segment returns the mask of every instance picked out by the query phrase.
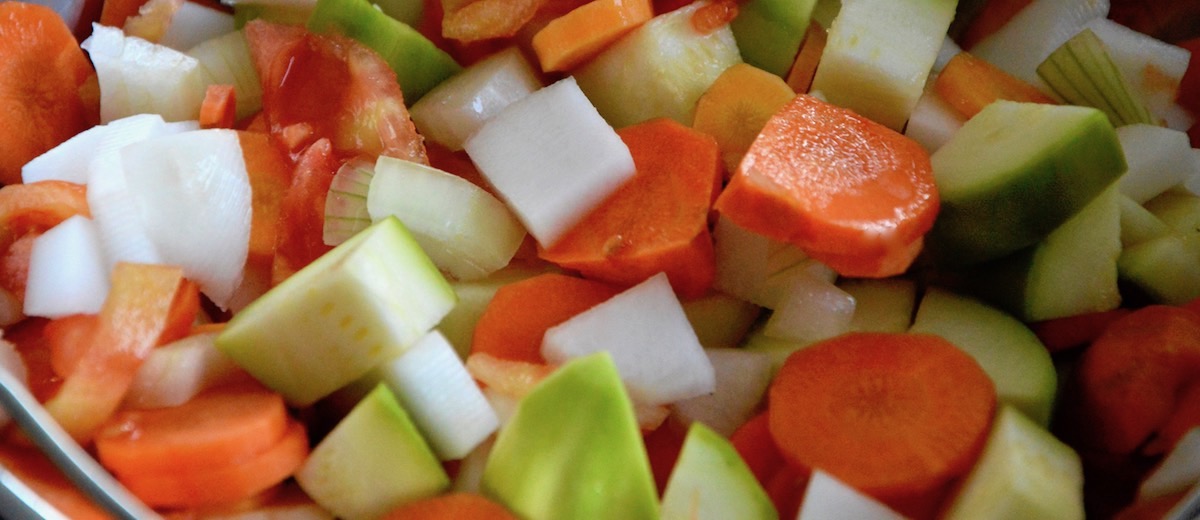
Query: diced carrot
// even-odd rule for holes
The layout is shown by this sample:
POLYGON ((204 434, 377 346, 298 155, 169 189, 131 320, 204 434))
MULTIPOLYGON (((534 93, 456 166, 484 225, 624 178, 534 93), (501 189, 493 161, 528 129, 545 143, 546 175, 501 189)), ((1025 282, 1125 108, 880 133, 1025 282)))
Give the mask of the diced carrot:
POLYGON ((228 129, 233 128, 236 121, 236 97, 233 85, 209 85, 207 89, 200 108, 199 123, 202 128, 221 128, 228 129))
POLYGON ((769 119, 793 98, 795 94, 786 82, 775 75, 745 63, 739 63, 725 69, 698 100, 692 125, 696 130, 713 136, 717 142, 725 168, 726 179, 736 170, 742 158, 769 119))
POLYGON ((4 466, 40 497, 47 502, 66 517, 75 520, 105 520, 113 518, 97 506, 70 481, 63 474, 50 460, 34 448, 4 444, 0 444, 0 466, 4 466))
POLYGON ((998 30, 1006 24, 1023 9, 1030 4, 1033 0, 987 0, 964 31, 959 42, 962 48, 969 49, 998 30))
POLYGON ((289 419, 284 401, 281 396, 258 385, 239 384, 222 386, 204 392, 179 406, 140 410, 131 409, 120 411, 99 428, 94 439, 100 462, 117 475, 202 471, 224 465, 240 463, 264 452, 282 439, 287 429, 289 419))
POLYGON ((961 52, 950 59, 948 63, 934 81, 933 90, 946 102, 967 119, 972 117, 992 102, 999 100, 1053 104, 1057 102, 1030 84, 985 61, 965 52, 961 52))
POLYGON ((283 151, 276 146, 268 134, 261 132, 242 131, 238 133, 239 141, 245 162, 252 193, 252 209, 251 226, 247 265, 270 266, 275 253, 280 226, 281 202, 292 182, 292 166, 283 151))
POLYGON ((930 229, 940 206, 928 152, 913 140, 851 111, 800 93, 771 118, 750 148, 717 202, 716 209, 741 227, 780 241, 790 242, 845 276, 882 277, 902 273, 908 262, 888 260, 910 255, 914 244, 930 229), (860 258, 872 260, 868 262, 854 261, 860 258))
POLYGON ((768 392, 769 431, 789 464, 798 468, 820 468, 853 487, 894 507, 940 496, 949 483, 969 471, 987 437, 996 406, 994 383, 973 358, 939 336, 915 334, 848 333, 803 349, 789 355, 768 392))
POLYGON ((476 493, 462 492, 455 492, 417 500, 403 505, 384 515, 380 520, 517 520, 517 517, 501 504, 476 493))
POLYGON ((140 472, 118 475, 118 480, 150 507, 175 508, 202 507, 236 502, 250 498, 282 482, 293 474, 303 463, 309 452, 308 436, 304 426, 299 421, 289 420, 284 435, 265 450, 246 459, 233 463, 226 463, 192 471, 140 472))
POLYGON ((60 378, 67 378, 73 372, 86 351, 91 337, 95 332, 99 322, 98 314, 77 314, 51 320, 46 324, 43 332, 50 352, 50 361, 51 367, 60 378))
POLYGON ((566 268, 576 270, 588 277, 630 287, 659 272, 665 272, 674 290, 686 299, 701 296, 710 289, 715 273, 715 256, 707 223, 713 197, 721 175, 716 141, 711 137, 668 119, 662 118, 623 128, 617 132, 631 152, 636 169, 635 175, 553 244, 539 251, 541 258, 566 268))
POLYGON ((723 27, 736 18, 739 11, 737 2, 732 0, 715 0, 698 9, 693 13, 690 21, 693 28, 698 34, 707 35, 723 27))
POLYGON ((1200 317, 1188 310, 1173 306, 1153 305, 1135 311, 1112 323, 1083 353, 1061 407, 1065 437, 1084 447, 1114 454, 1131 454, 1138 450, 1168 423, 1190 386, 1200 385, 1200 317))
MULTIPOLYGON (((187 328, 170 320, 186 317, 173 308, 181 303, 176 296, 186 284, 180 268, 155 265, 119 263, 112 274, 112 286, 99 314, 99 322, 84 353, 80 356, 70 377, 65 379, 58 392, 46 402, 46 408, 68 433, 81 442, 90 440, 95 430, 114 413, 128 389, 138 368, 150 351, 164 339, 164 332, 187 328)), ((194 315, 185 320, 188 327, 194 319, 194 315)))
POLYGON ((1048 320, 1031 324, 1031 328, 1049 351, 1054 353, 1087 345, 1097 338, 1110 324, 1131 312, 1129 309, 1119 308, 1113 310, 1088 313, 1079 315, 1048 320))
POLYGON ((664 490, 677 461, 687 434, 687 427, 679 421, 668 418, 656 428, 643 434, 643 439, 658 492, 661 494, 664 490))
POLYGON ((784 464, 784 460, 770 433, 767 412, 765 411, 753 417, 733 432, 730 438, 730 442, 759 482, 766 487, 772 477, 784 464))
POLYGON ((20 2, 0 2, 0 120, 0 142, 5 143, 0 158, 0 184, 20 183, 22 165, 99 121, 99 105, 86 103, 79 90, 89 81, 94 81, 95 72, 71 31, 55 11, 46 6, 20 2))
POLYGON ((29 233, 44 231, 75 215, 90 216, 84 185, 61 181, 40 181, 29 184, 8 185, 0 188, 0 249, 6 249, 18 238, 29 233))
POLYGON ((442 0, 443 13, 442 34, 445 38, 467 43, 498 38, 511 38, 527 23, 532 20, 536 13, 548 0, 442 0))
POLYGON ((786 83, 797 93, 807 93, 811 86, 821 56, 827 43, 828 31, 818 23, 814 21, 811 22, 796 58, 786 78, 786 83))
POLYGON ((556 273, 547 273, 502 286, 488 304, 476 325, 471 347, 471 354, 486 353, 501 359, 545 364, 540 349, 543 336, 546 330, 618 294, 623 288, 605 283, 556 273))
POLYGON ((588 3, 550 22, 532 38, 532 47, 538 58, 544 72, 571 70, 589 59, 628 32, 650 19, 653 15, 651 0, 593 0, 588 3))
POLYGON ((321 139, 307 148, 297 161, 291 183, 279 204, 279 216, 274 261, 272 272, 272 285, 276 285, 332 248, 323 242, 324 211, 326 195, 340 164, 333 156, 332 147, 327 139, 321 139))

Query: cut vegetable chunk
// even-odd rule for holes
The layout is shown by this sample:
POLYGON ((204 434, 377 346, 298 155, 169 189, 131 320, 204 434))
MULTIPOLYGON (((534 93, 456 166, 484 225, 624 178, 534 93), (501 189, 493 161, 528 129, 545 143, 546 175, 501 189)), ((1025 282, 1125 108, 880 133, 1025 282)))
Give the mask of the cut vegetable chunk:
POLYGON ((1103 111, 1114 126, 1139 123, 1152 125, 1156 122, 1144 102, 1130 87, 1129 82, 1111 60, 1107 48, 1091 29, 1084 29, 1053 52, 1037 67, 1037 73, 1057 96, 1072 104, 1095 107, 1103 111))
POLYGON ((716 520, 720 519, 773 520, 778 518, 778 513, 766 493, 729 442, 720 435, 698 422, 690 427, 677 461, 665 488, 662 500, 662 518, 668 520, 716 520))
POLYGON ((560 363, 600 351, 609 351, 634 401, 647 405, 664 404, 712 392, 715 385, 714 370, 697 339, 665 275, 660 273, 604 302, 546 331, 543 339, 542 354, 551 363, 560 363))
POLYGON ((996 406, 994 386, 988 376, 970 356, 939 336, 912 334, 851 333, 802 349, 788 357, 769 391, 768 418, 771 433, 788 462, 801 468, 822 469, 849 485, 892 506, 937 497, 945 485, 969 470, 986 438, 996 406))
POLYGON ((99 233, 93 221, 77 214, 37 237, 30 255, 24 302, 24 315, 56 318, 74 314, 95 314, 100 311, 109 288, 109 274, 100 243, 99 233))
POLYGON ((204 71, 197 60, 182 52, 135 37, 126 37, 119 28, 93 25, 92 35, 80 45, 88 52, 96 68, 100 86, 100 120, 104 123, 139 113, 158 113, 168 122, 197 119, 206 88, 204 71))
POLYGON ((945 260, 957 263, 971 263, 996 258, 1036 243, 1078 211, 1125 171, 1126 165, 1116 134, 1103 113, 1093 108, 1001 101, 993 103, 967 122, 959 132, 931 157, 942 204, 941 212, 931 234, 930 246, 945 260))
POLYGON ((776 76, 748 64, 735 64, 724 71, 712 84, 697 101, 692 127, 713 136, 717 141, 728 176, 735 172, 744 155, 770 118, 794 97, 794 93, 789 86, 776 76))
POLYGON ((817 0, 752 0, 739 4, 737 17, 729 24, 737 43, 742 58, 749 64, 782 78, 787 75, 804 43, 810 26, 810 18, 817 0))
POLYGON ((495 188, 540 245, 549 246, 635 173, 635 167, 628 148, 587 99, 572 77, 567 77, 510 105, 490 120, 464 143, 464 147, 483 175, 495 188))
POLYGON ((551 21, 534 35, 532 42, 533 51, 537 54, 542 70, 547 72, 571 70, 589 59, 625 34, 652 18, 654 14, 650 0, 593 0, 551 21))
POLYGON ((366 520, 375 519, 406 503, 431 497, 447 489, 450 481, 441 465, 404 410, 386 386, 380 384, 357 404, 314 449, 295 476, 302 489, 318 503, 339 517, 349 520, 366 520))
POLYGON ((838 517, 855 518, 861 520, 898 520, 904 517, 887 506, 855 489, 826 472, 818 469, 811 476, 806 487, 797 520, 817 520, 838 517))
POLYGON ((454 292, 400 222, 390 217, 365 230, 278 285, 234 317, 217 339, 218 347, 234 361, 295 404, 308 404, 357 379, 384 359, 400 353, 434 326, 454 304, 454 292))
POLYGON ((576 270, 588 277, 626 286, 633 285, 659 272, 666 274, 676 292, 683 298, 700 297, 709 290, 715 275, 715 262, 711 236, 708 231, 708 213, 721 176, 716 142, 710 137, 668 119, 657 119, 621 129, 618 134, 629 150, 636 168, 635 175, 561 236, 552 246, 538 249, 540 257, 568 269, 576 270))
POLYGON ((873 121, 807 95, 799 95, 769 121, 744 158, 738 170, 715 204, 716 209, 741 227, 777 240, 789 242, 846 276, 883 277, 903 272, 915 257, 921 237, 931 228, 939 204, 928 154, 919 144, 873 121))
POLYGON ((1039 90, 1034 86, 1011 75, 999 68, 966 52, 960 52, 950 59, 934 81, 933 88, 942 99, 952 106, 963 116, 969 119, 974 116, 986 106, 999 99, 1003 99, 1011 101, 1056 104, 1055 100, 1039 90))

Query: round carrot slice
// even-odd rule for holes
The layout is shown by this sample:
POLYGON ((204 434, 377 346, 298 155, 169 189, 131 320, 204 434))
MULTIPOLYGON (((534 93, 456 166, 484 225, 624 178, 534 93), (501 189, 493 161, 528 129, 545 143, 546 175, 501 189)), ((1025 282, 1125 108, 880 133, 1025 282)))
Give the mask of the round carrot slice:
POLYGON ((148 471, 118 475, 118 479, 135 495, 151 507, 170 508, 189 508, 234 503, 257 495, 282 482, 293 474, 303 463, 309 452, 307 433, 302 424, 297 421, 288 421, 284 435, 262 452, 248 459, 191 471, 179 468, 168 471, 148 471))
POLYGON ((825 470, 851 486, 888 503, 905 503, 940 492, 944 485, 969 470, 988 433, 997 402, 993 383, 973 358, 939 336, 915 334, 851 333, 825 341, 792 354, 783 365, 769 392, 768 416, 770 433, 789 464, 800 468, 825 470))
POLYGON ((256 385, 230 385, 206 392, 179 406, 166 408, 121 411, 102 426, 94 439, 100 461, 117 475, 202 472, 218 466, 233 464, 252 459, 277 444, 287 431, 289 419, 282 396, 256 385))

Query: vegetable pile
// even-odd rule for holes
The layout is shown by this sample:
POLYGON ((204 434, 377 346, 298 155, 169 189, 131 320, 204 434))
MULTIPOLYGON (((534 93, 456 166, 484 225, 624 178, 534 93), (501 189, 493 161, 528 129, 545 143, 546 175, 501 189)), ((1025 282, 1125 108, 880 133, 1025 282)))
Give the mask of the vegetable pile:
MULTIPOLYGON (((139 499, 168 518, 715 518, 1185 518, 1200 501, 1200 79, 1197 59, 1196 7, 1173 1, 1160 12, 1096 0, 297 0, 95 0, 49 7, 0 1, 0 365, 20 377, 61 426, 139 499)), ((70 518, 106 518, 6 421, 0 423, 0 463, 70 518)))

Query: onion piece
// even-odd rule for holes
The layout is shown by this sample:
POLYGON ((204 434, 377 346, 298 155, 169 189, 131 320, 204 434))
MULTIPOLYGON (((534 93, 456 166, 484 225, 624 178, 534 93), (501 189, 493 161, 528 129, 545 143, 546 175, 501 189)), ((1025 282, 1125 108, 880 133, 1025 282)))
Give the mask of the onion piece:
POLYGON ((375 164, 364 158, 359 157, 350 160, 343 164, 335 174, 326 197, 323 231, 323 241, 326 245, 335 246, 345 241, 358 232, 369 227, 372 221, 368 211, 368 192, 375 173, 375 164))
POLYGON ((100 243, 99 232, 93 221, 85 217, 77 215, 67 219, 45 232, 34 240, 30 257, 24 305, 24 313, 28 316, 56 318, 74 314, 94 314, 99 312, 109 290, 109 273, 100 243))

